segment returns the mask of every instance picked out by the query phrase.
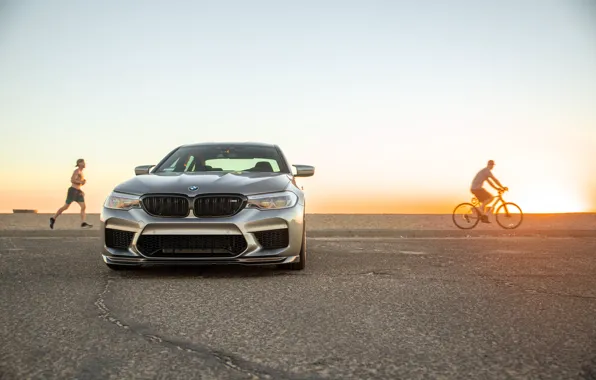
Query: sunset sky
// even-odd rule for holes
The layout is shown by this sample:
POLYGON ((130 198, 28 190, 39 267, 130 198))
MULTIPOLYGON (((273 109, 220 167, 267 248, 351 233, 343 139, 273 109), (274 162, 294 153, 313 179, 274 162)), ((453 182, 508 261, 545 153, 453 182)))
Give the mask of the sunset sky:
MULTIPOLYGON (((529 212, 596 212, 596 2, 587 0, 419 1, 121 1, 0 1, 0 213, 23 207, 52 213, 63 204, 77 157, 87 159, 87 212, 97 212, 114 185, 132 176, 136 165, 157 163, 166 153, 180 144, 208 141, 259 141, 279 144, 294 164, 315 165, 316 175, 299 181, 307 193, 308 213, 450 213, 458 202, 470 200, 469 183, 490 158, 497 162, 493 172, 511 191, 504 196, 529 212)), ((76 204, 67 212, 79 212, 76 204)))

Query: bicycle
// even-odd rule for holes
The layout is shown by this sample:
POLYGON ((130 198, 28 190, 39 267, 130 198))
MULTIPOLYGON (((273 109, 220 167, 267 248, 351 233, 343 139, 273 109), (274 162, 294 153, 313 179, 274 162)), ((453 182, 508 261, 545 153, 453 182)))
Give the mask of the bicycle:
MULTIPOLYGON (((491 209, 491 214, 495 215, 495 219, 500 226, 505 229, 515 229, 523 222, 523 213, 520 207, 516 204, 511 202, 507 202, 503 199, 502 194, 509 189, 500 189, 491 209), (499 202, 502 204, 498 207, 496 207, 499 202)), ((452 217, 454 224, 461 229, 472 229, 478 224, 481 219, 482 213, 479 208, 480 202, 476 197, 472 197, 471 203, 467 202, 462 203, 456 206, 453 212, 452 217)))

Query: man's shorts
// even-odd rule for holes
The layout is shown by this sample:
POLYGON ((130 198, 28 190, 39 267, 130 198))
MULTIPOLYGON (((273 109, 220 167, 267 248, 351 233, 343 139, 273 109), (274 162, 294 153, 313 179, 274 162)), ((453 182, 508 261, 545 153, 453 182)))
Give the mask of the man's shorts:
POLYGON ((71 186, 68 190, 66 200, 66 204, 69 204, 73 202, 84 202, 84 194, 82 190, 77 189, 71 186))
POLYGON ((488 191, 483 188, 479 188, 481 189, 471 189, 471 191, 477 198, 480 202, 483 202, 492 198, 493 196, 488 191))

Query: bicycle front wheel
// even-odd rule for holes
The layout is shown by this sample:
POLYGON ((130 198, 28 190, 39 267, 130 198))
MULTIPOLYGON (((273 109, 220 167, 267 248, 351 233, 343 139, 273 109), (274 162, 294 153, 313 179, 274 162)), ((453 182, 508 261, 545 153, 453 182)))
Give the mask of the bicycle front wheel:
POLYGON ((522 224, 523 218, 523 213, 520 207, 514 203, 510 202, 502 203, 497 210, 495 215, 497 223, 504 229, 514 229, 518 227, 522 224))
POLYGON ((479 223, 480 219, 480 214, 477 209, 470 203, 462 203, 455 207, 452 215, 452 219, 454 223, 458 228, 463 229, 472 229, 479 223))

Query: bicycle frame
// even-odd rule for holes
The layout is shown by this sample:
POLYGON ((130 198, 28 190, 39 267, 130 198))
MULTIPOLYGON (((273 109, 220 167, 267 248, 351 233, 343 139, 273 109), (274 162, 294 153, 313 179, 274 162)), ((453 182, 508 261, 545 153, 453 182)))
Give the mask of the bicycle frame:
MULTIPOLYGON (((500 201, 503 205, 507 202, 503 199, 502 195, 504 191, 499 190, 497 195, 493 197, 493 199, 484 207, 490 207, 490 212, 491 214, 495 214, 497 209, 500 201)), ((472 197, 472 204, 482 215, 483 211, 484 210, 480 210, 479 205, 480 207, 480 202, 476 197, 472 197)), ((505 204, 504 209, 505 207, 505 212, 508 213, 507 207, 505 204)))

